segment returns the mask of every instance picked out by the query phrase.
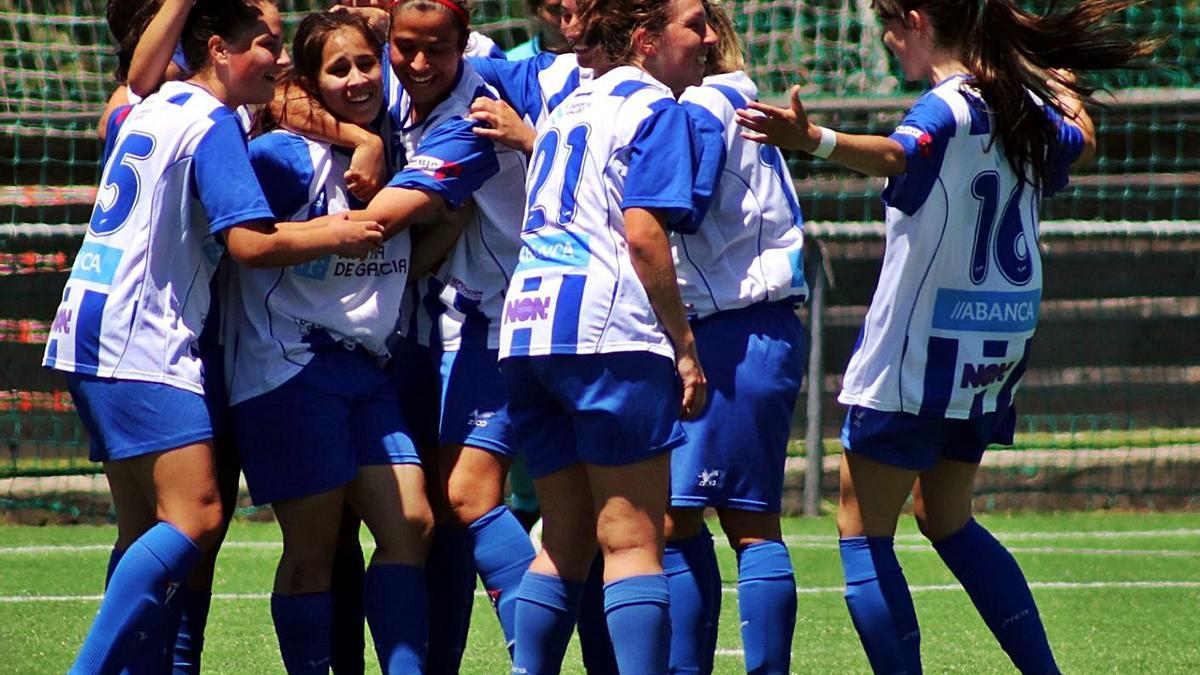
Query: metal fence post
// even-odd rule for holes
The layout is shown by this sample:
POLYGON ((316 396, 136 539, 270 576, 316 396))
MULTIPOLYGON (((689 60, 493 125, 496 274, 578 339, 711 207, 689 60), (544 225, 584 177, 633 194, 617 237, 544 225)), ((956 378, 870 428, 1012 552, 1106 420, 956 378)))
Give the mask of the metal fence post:
POLYGON ((812 245, 810 249, 809 263, 814 271, 810 306, 810 338, 808 372, 806 448, 806 462, 804 492, 804 512, 806 516, 820 516, 820 495, 823 466, 822 410, 823 388, 823 321, 826 281, 822 250, 819 245, 812 245))

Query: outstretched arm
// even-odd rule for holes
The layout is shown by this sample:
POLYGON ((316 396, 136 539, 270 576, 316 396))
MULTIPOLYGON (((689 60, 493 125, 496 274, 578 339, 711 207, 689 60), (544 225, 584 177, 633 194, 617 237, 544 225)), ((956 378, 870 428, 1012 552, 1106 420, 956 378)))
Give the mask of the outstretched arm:
POLYGON ((450 212, 443 198, 425 190, 396 187, 387 187, 380 191, 364 209, 350 212, 352 218, 377 222, 383 225, 385 239, 415 224, 438 218, 448 218, 450 212))
POLYGON ((809 120, 799 97, 799 85, 792 87, 790 94, 790 107, 786 109, 758 102, 750 102, 747 109, 737 110, 738 124, 748 131, 741 132, 743 138, 788 149, 799 150, 824 158, 866 175, 886 177, 903 173, 907 166, 903 147, 896 141, 882 136, 839 133, 816 125, 809 120))

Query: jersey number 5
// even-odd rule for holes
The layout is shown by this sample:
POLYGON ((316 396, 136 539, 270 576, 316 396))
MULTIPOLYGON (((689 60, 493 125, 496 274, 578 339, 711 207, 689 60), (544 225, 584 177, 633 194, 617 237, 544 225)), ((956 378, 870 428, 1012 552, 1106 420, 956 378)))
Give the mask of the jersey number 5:
POLYGON ((126 221, 135 202, 140 189, 140 178, 134 166, 133 160, 148 158, 153 151, 155 144, 154 138, 146 134, 131 132, 125 137, 110 163, 108 171, 99 189, 97 199, 89 225, 89 229, 93 234, 102 235, 110 233, 120 228, 126 221))
POLYGON ((522 232, 527 233, 539 230, 547 224, 545 205, 535 203, 552 172, 563 171, 562 187, 559 194, 559 205, 556 223, 563 228, 574 220, 576 209, 576 200, 583 162, 587 152, 587 142, 591 127, 585 124, 573 128, 567 133, 566 144, 568 150, 564 168, 555 167, 555 160, 559 150, 560 136, 557 129, 551 129, 544 135, 534 151, 534 170, 535 180, 529 192, 526 211, 527 215, 522 232))
POLYGON ((997 267, 1006 280, 1017 286, 1026 285, 1032 278, 1033 268, 1027 239, 1021 217, 1020 208, 1025 185, 1020 184, 1004 206, 997 225, 997 213, 1000 200, 1000 175, 994 171, 986 171, 977 175, 972 182, 972 194, 980 204, 975 241, 971 258, 970 279, 974 285, 982 285, 988 277, 990 261, 994 258, 997 267))

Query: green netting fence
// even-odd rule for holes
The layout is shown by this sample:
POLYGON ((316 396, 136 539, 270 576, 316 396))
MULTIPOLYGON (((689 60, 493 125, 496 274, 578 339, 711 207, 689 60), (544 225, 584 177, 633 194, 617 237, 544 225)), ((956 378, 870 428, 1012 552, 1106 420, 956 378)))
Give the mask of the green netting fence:
MULTIPOLYGON (((1113 17, 1134 31, 1168 37, 1150 69, 1109 75, 1100 82, 1112 92, 1095 111, 1101 156, 1060 197, 1045 204, 1046 303, 1029 373, 1018 400, 1023 417, 1016 448, 992 453, 980 487, 981 505, 998 507, 1197 506, 1200 471, 1200 94, 1200 0, 1154 0, 1113 17)), ((100 167, 95 122, 112 88, 113 46, 105 24, 103 0, 0 0, 0 391, 0 503, 9 517, 51 513, 70 515, 107 513, 106 485, 86 459, 86 440, 60 379, 38 367, 50 320, 89 216, 100 167)), ((768 99, 780 99, 791 84, 800 83, 812 115, 847 131, 888 133, 922 87, 902 82, 866 0, 742 0, 729 3, 747 50, 748 68, 768 99)), ((818 419, 829 468, 836 460, 840 408, 832 399, 875 281, 881 254, 879 193, 882 183, 797 154, 788 158, 810 226, 809 283, 824 285, 821 305, 801 311, 807 322, 820 324, 822 349, 815 392, 820 415, 809 415, 801 402, 794 423, 794 455, 803 455, 806 422, 818 419)), ((507 48, 527 38, 523 0, 479 0, 472 13, 477 27, 507 48)), ((317 2, 281 1, 288 31, 317 2)), ((798 507, 799 480, 789 480, 789 506, 798 507)), ((832 494, 830 471, 824 471, 825 494, 832 494)))

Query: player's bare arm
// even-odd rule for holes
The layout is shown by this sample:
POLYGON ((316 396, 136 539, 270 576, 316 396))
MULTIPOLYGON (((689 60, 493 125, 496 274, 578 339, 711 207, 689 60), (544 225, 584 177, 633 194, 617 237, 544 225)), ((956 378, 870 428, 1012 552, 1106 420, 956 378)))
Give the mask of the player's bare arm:
POLYGON ((751 101, 747 109, 737 110, 738 124, 747 130, 741 134, 746 139, 812 154, 820 153, 823 138, 831 133, 832 137, 824 142, 834 144, 824 158, 869 176, 886 177, 903 173, 907 167, 903 148, 898 142, 882 136, 841 133, 812 124, 799 97, 799 85, 791 88, 789 109, 751 101))
POLYGON ((261 221, 240 224, 225 231, 226 244, 231 255, 237 262, 248 268, 281 267, 302 263, 331 254, 349 257, 361 257, 376 249, 382 243, 383 227, 377 222, 351 218, 348 214, 343 213, 314 219, 311 227, 296 227, 288 223, 277 225, 261 221))
POLYGON ((624 211, 626 232, 632 265, 647 294, 649 301, 665 331, 673 343, 676 354, 676 367, 683 385, 683 399, 681 419, 695 419, 703 410, 707 399, 706 380, 697 354, 695 342, 678 289, 676 274, 665 224, 666 217, 661 211, 630 207, 624 211))

